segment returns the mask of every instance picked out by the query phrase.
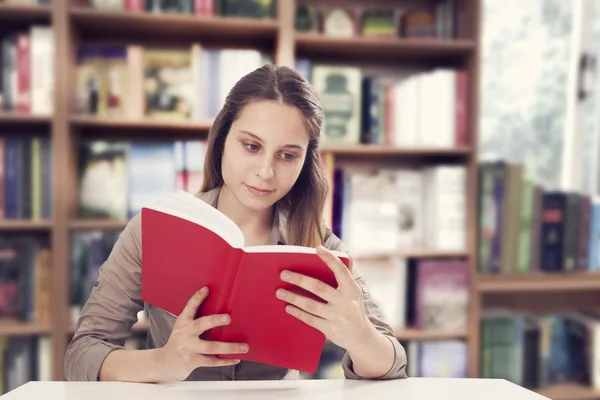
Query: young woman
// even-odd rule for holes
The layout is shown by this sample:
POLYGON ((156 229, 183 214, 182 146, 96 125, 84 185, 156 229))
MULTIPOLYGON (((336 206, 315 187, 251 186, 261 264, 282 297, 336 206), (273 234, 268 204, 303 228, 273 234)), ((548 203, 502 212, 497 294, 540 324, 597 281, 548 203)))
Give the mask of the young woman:
MULTIPOLYGON (((280 277, 319 296, 325 304, 280 290, 272 294, 287 303, 286 310, 292 315, 319 330, 332 342, 346 350, 342 363, 345 376, 350 379, 389 379, 406 377, 406 354, 380 313, 356 268, 348 269, 329 250, 346 250, 340 240, 323 225, 322 216, 328 185, 319 160, 319 143, 323 114, 316 94, 309 84, 290 68, 267 65, 243 77, 230 92, 210 131, 207 144, 204 185, 197 196, 225 214, 239 226, 248 245, 286 244, 316 247, 323 260, 334 272, 339 285, 336 289, 312 278, 284 271, 280 277)), ((198 337, 204 331, 230 322, 229 315, 207 315, 194 319, 196 309, 210 294, 206 288, 200 288, 178 317, 141 301, 141 222, 138 214, 127 225, 103 266, 79 318, 75 334, 66 352, 65 371, 67 380, 111 380, 141 382, 186 380, 280 379, 296 377, 297 371, 245 361, 218 359, 215 354, 238 354, 249 349, 246 343, 206 342, 198 337), (122 347, 139 313, 145 307, 149 316, 148 350, 127 350, 122 347)))

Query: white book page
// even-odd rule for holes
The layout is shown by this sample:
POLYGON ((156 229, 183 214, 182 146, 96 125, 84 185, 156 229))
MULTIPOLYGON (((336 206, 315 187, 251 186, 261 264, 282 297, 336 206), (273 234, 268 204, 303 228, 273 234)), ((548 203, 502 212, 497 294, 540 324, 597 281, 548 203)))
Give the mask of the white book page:
MULTIPOLYGON (((316 254, 316 248, 302 246, 284 245, 262 245, 260 246, 248 246, 243 248, 242 250, 248 253, 295 253, 312 254, 316 254)), ((348 258, 348 254, 344 252, 340 251, 330 251, 336 256, 344 258, 348 258)))
POLYGON ((240 248, 244 246, 244 235, 234 222, 218 210, 192 194, 182 191, 178 191, 174 193, 166 196, 146 208, 158 211, 178 217, 203 226, 211 230, 221 237, 233 247, 240 248))

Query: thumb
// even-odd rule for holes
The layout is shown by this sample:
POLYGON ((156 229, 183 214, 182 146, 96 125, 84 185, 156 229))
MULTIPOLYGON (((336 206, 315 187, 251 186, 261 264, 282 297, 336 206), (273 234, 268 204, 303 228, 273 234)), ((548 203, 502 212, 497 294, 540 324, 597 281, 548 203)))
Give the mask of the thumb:
POLYGON ((208 287, 204 287, 199 290, 195 292, 191 298, 188 301, 185 307, 182 311, 178 319, 178 320, 189 321, 194 320, 198 308, 207 297, 209 292, 208 287))

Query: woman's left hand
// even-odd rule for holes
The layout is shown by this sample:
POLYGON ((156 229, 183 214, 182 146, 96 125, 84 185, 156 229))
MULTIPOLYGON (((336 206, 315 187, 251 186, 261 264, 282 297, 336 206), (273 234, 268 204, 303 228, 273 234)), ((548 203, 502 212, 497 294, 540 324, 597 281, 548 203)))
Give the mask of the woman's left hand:
POLYGON ((281 272, 281 279, 304 289, 323 299, 325 303, 281 289, 277 289, 277 297, 288 303, 285 309, 288 313, 320 331, 332 342, 338 346, 350 351, 359 347, 365 343, 373 333, 374 327, 367 318, 364 307, 361 288, 354 280, 350 271, 339 258, 324 247, 318 246, 317 253, 333 272, 339 287, 334 288, 319 280, 297 273, 286 271, 281 272))

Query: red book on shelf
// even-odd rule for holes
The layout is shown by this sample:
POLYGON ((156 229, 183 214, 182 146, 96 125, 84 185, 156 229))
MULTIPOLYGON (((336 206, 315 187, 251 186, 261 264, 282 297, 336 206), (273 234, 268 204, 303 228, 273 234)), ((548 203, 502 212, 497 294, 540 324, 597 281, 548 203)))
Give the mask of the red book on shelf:
MULTIPOLYGON (((285 312, 286 303, 275 296, 276 290, 282 288, 319 300, 315 296, 280 279, 280 271, 287 269, 320 279, 333 287, 337 287, 334 274, 316 253, 315 248, 281 245, 244 247, 244 236, 236 224, 215 208, 191 194, 180 191, 162 199, 154 205, 142 208, 142 300, 178 316, 194 292, 204 286, 209 286, 210 294, 199 309, 198 316, 225 313, 231 315, 230 325, 213 329, 202 335, 202 339, 229 342, 249 343, 249 353, 232 355, 219 355, 219 357, 246 360, 314 373, 326 339, 322 333, 285 312)), ((344 252, 335 252, 345 265, 349 266, 349 258, 344 252)))

